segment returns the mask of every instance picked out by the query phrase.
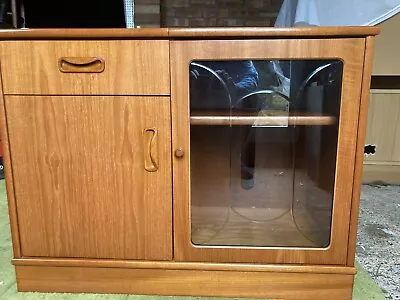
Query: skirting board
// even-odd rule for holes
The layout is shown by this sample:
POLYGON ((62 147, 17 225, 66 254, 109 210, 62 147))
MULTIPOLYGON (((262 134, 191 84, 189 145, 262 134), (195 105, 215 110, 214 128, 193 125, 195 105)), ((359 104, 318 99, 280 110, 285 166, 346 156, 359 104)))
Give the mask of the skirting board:
POLYGON ((16 271, 18 290, 22 292, 32 291, 39 292, 104 293, 140 294, 163 295, 196 296, 245 297, 283 299, 351 299, 353 286, 354 274, 273 272, 253 272, 205 270, 165 269, 144 269, 92 267, 23 266, 16 265, 16 271))
POLYGON ((363 170, 363 183, 376 183, 393 184, 400 185, 400 165, 378 164, 368 163, 364 163, 363 170))

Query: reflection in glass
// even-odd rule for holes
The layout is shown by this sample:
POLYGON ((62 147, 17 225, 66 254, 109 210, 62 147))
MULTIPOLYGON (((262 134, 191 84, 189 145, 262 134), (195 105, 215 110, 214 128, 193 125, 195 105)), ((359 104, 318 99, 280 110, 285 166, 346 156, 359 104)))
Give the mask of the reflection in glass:
POLYGON ((342 63, 338 61, 299 60, 287 61, 241 61, 193 61, 190 66, 190 115, 191 129, 190 133, 191 153, 191 218, 192 242, 197 245, 256 246, 315 247, 325 247, 329 245, 332 211, 342 73, 342 63))

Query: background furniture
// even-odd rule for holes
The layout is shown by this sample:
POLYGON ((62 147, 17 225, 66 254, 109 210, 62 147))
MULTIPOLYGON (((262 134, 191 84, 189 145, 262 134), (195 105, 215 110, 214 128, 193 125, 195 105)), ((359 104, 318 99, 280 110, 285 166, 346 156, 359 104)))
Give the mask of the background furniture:
POLYGON ((373 43, 377 28, 332 28, 283 29, 261 28, 98 30, 73 29, 8 31, 0 33, 2 139, 5 158, 5 168, 18 288, 22 291, 87 292, 263 297, 307 299, 350 299, 352 291, 356 232, 373 43), (291 94, 301 90, 301 104, 287 103, 292 109, 277 109, 283 99, 266 98, 263 106, 249 106, 251 110, 235 110, 231 103, 203 111, 201 107, 192 106, 191 62, 230 61, 289 61, 291 66, 291 94), (239 130, 244 127, 256 131, 255 184, 251 190, 240 189, 237 159, 240 155, 239 130), (324 69, 327 61, 336 65, 310 82, 309 63, 324 69), (331 134, 329 148, 321 139, 321 131, 331 134))
POLYGON ((397 15, 380 24, 382 33, 376 40, 376 49, 373 62, 373 74, 370 99, 370 107, 368 117, 367 127, 366 144, 376 146, 376 151, 375 155, 366 156, 364 163, 363 180, 364 183, 378 182, 392 184, 400 184, 400 76, 400 63, 398 57, 398 29, 400 25, 400 15, 397 15))

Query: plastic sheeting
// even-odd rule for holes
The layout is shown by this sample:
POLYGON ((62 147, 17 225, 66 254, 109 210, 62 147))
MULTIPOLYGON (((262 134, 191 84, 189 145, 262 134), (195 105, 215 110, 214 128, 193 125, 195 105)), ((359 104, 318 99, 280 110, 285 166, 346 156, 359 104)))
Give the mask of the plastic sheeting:
POLYGON ((400 12, 400 0, 334 0, 284 0, 275 24, 276 27, 283 26, 287 27, 298 26, 358 26, 376 25, 400 12))
POLYGON ((134 28, 134 0, 124 0, 125 17, 126 25, 127 28, 134 28))

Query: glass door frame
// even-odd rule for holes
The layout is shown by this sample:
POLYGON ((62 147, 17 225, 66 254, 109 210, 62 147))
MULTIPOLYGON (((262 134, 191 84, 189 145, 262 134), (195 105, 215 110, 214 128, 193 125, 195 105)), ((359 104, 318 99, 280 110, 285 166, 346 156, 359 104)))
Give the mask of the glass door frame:
POLYGON ((173 158, 174 260, 179 261, 265 263, 288 263, 346 265, 347 258, 356 147, 364 57, 365 38, 342 38, 340 39, 284 39, 224 40, 197 40, 171 41, 171 101, 172 123, 172 150, 182 149, 185 155, 173 158), (189 65, 194 60, 247 60, 275 59, 279 60, 302 59, 340 59, 343 63, 342 92, 341 98, 339 126, 334 195, 333 204, 331 238, 329 246, 325 248, 271 247, 205 246, 194 245, 191 241, 190 182, 190 136, 189 65))

